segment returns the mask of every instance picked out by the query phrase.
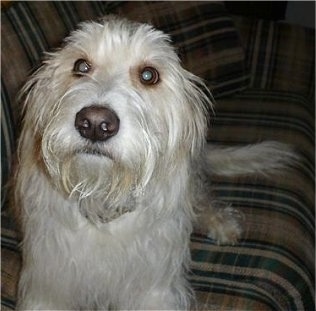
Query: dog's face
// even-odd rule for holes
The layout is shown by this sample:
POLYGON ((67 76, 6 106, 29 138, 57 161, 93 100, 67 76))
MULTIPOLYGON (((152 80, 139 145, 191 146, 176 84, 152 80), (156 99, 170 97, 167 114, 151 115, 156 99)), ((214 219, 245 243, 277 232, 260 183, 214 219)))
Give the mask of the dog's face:
POLYGON ((48 174, 56 184, 69 194, 79 193, 82 197, 101 192, 107 187, 108 194, 116 190, 121 193, 133 186, 140 184, 144 186, 150 181, 153 175, 171 173, 177 169, 179 165, 199 153, 203 144, 206 125, 206 107, 209 103, 207 97, 196 85, 201 83, 199 79, 182 68, 176 54, 170 44, 168 36, 148 25, 134 23, 114 18, 108 18, 99 23, 85 23, 67 39, 64 47, 48 57, 44 64, 35 74, 23 90, 27 93, 24 132, 32 132, 36 142, 37 157, 44 163, 48 174))

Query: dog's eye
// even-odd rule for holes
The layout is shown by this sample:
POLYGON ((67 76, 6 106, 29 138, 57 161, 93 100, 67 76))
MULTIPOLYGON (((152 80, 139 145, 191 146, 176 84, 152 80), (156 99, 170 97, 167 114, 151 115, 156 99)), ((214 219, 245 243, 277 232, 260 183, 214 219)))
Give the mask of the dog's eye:
POLYGON ((159 74, 157 70, 155 68, 151 67, 146 67, 142 69, 140 73, 140 79, 141 83, 148 85, 153 85, 159 82, 159 74))
POLYGON ((91 69, 91 65, 84 59, 79 59, 74 63, 73 72, 73 73, 79 75, 88 73, 91 69))

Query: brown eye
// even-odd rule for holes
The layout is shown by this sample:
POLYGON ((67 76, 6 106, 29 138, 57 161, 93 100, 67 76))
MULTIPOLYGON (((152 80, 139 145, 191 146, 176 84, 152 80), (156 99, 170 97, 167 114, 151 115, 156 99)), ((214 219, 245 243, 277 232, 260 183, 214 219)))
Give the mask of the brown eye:
POLYGON ((88 74, 91 69, 91 65, 84 59, 79 59, 74 63, 73 72, 73 73, 77 75, 88 74))
POLYGON ((159 74, 157 70, 155 68, 151 67, 146 67, 142 69, 140 73, 140 82, 146 85, 153 85, 159 82, 159 74))

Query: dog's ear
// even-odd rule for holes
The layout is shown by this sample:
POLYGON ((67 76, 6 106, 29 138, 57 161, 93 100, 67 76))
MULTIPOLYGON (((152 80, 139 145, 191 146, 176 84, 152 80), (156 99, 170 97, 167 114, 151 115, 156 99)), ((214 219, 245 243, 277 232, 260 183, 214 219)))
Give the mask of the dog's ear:
POLYGON ((23 103, 23 108, 22 112, 24 120, 26 117, 29 123, 30 121, 35 127, 39 127, 43 120, 47 120, 53 112, 53 107, 58 101, 58 99, 66 86, 65 80, 58 79, 58 75, 59 75, 66 70, 71 73, 71 69, 67 68, 61 64, 58 64, 57 52, 53 53, 50 53, 39 68, 32 74, 21 90, 18 96, 19 102, 23 103))
POLYGON ((202 148, 205 142, 205 138, 210 117, 213 112, 213 99, 212 95, 202 79, 183 69, 182 75, 183 79, 182 83, 184 95, 186 101, 188 112, 187 118, 186 122, 189 122, 185 128, 188 139, 191 143, 191 153, 194 154, 196 153, 196 149, 202 148))

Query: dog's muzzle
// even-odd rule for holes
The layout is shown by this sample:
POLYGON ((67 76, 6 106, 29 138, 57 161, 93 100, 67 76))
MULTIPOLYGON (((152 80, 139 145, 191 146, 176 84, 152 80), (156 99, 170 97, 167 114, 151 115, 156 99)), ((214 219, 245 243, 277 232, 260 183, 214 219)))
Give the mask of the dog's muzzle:
POLYGON ((116 113, 108 108, 102 106, 92 105, 93 106, 86 107, 82 109, 76 114, 75 123, 75 127, 82 137, 86 138, 93 142, 105 141, 111 137, 115 136, 118 133, 120 121, 116 113))

